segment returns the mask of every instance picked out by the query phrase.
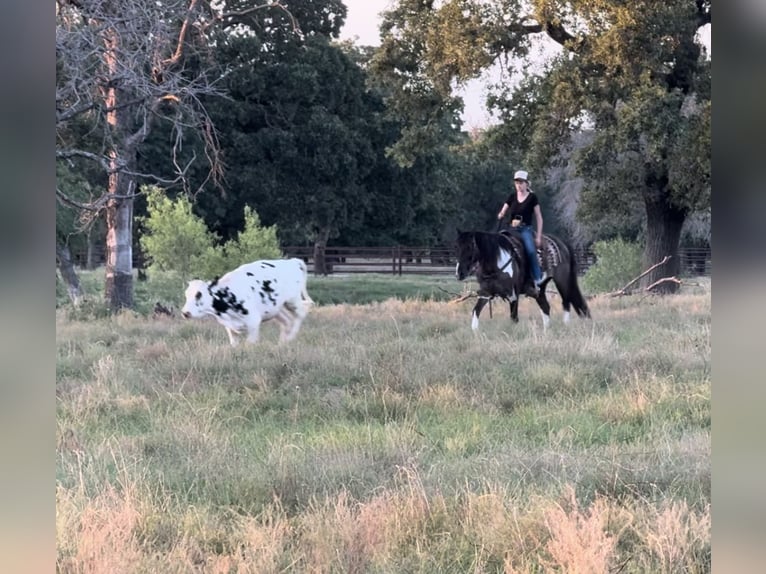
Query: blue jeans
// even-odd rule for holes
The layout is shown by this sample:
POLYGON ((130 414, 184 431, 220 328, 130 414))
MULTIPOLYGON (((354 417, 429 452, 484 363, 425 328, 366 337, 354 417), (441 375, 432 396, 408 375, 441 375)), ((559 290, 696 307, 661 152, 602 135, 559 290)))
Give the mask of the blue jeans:
POLYGON ((534 237, 535 233, 531 225, 523 225, 518 228, 518 230, 525 248, 530 269, 530 275, 537 284, 541 278, 541 272, 538 261, 534 237))

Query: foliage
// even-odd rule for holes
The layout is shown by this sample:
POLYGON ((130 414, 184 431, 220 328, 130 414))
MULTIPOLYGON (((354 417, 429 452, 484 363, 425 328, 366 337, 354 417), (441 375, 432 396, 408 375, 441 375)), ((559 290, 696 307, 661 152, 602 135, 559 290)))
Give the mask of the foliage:
POLYGON ((403 122, 404 126, 396 142, 389 146, 388 152, 401 166, 411 166, 424 151, 452 140, 460 123, 459 114, 463 106, 462 100, 453 94, 453 86, 462 84, 492 62, 493 54, 483 46, 491 38, 482 22, 486 15, 486 9, 473 2, 446 2, 439 8, 434 8, 433 3, 416 0, 401 0, 392 5, 391 9, 383 13, 383 21, 380 28, 382 44, 370 62, 370 70, 374 81, 386 93, 386 103, 390 114, 403 122))
MULTIPOLYGON (((376 64, 391 87, 391 105, 407 106, 421 136, 420 148, 433 144, 426 127, 435 125, 434 117, 447 117, 451 111, 447 103, 453 88, 492 64, 500 65, 519 84, 504 82, 490 100, 503 121, 489 136, 500 145, 524 150, 525 166, 542 175, 545 170, 575 159, 575 176, 583 179, 579 215, 593 219, 591 228, 598 229, 598 221, 618 224, 606 232, 614 233, 633 225, 632 218, 614 218, 627 205, 633 215, 636 197, 644 204, 645 261, 655 261, 665 255, 676 255, 682 226, 689 213, 710 207, 710 105, 711 61, 697 35, 701 28, 712 23, 711 0, 667 2, 660 0, 632 3, 591 0, 568 3, 545 0, 529 4, 515 0, 492 3, 479 3, 456 0, 438 3, 402 0, 385 14, 382 46, 376 64), (531 75, 530 44, 532 39, 558 44, 559 52, 537 75, 531 75), (586 129, 593 130, 595 136, 574 155, 563 153, 572 135, 586 129), (429 34, 443 26, 452 43, 448 51, 438 42, 428 42, 429 34), (409 101, 415 92, 420 95, 419 108, 409 101)), ((657 280, 658 269, 643 280, 657 280)), ((677 266, 678 258, 672 258, 669 267, 677 266)), ((675 283, 662 287, 675 290, 675 283)))
POLYGON ((216 238, 207 228, 203 220, 192 212, 191 202, 183 195, 172 201, 159 187, 146 185, 143 190, 146 195, 148 215, 140 220, 145 229, 145 233, 140 239, 141 246, 150 262, 148 267, 150 271, 178 271, 183 279, 188 279, 204 264, 211 265, 220 251, 215 248, 216 238))
POLYGON ((223 152, 231 169, 227 175, 226 201, 208 193, 200 197, 200 211, 212 225, 229 230, 240 224, 238 220, 245 204, 253 205, 267 225, 277 225, 284 244, 306 244, 325 234, 330 238, 362 226, 371 199, 366 179, 382 156, 378 123, 380 102, 366 89, 362 70, 349 56, 323 36, 317 35, 302 41, 296 38, 282 45, 278 55, 259 50, 258 39, 254 37, 237 38, 219 49, 217 57, 231 69, 225 80, 229 99, 210 101, 211 116, 219 129, 223 152))
POLYGON ((191 202, 183 195, 172 200, 158 187, 145 187, 148 215, 140 219, 146 231, 139 241, 150 261, 149 268, 151 272, 162 271, 176 271, 184 281, 191 278, 211 278, 222 274, 244 263, 259 259, 280 258, 281 253, 277 239, 275 227, 261 227, 259 215, 248 206, 244 208, 245 227, 236 237, 222 244, 217 236, 208 230, 203 219, 193 213, 191 202))
MULTIPOLYGON (((216 144, 207 113, 202 104, 203 96, 219 93, 214 78, 222 73, 208 56, 210 52, 209 36, 211 23, 220 21, 215 6, 194 1, 168 2, 137 0, 127 4, 110 0, 95 0, 86 2, 56 2, 56 159, 81 165, 88 164, 109 181, 84 210, 106 212, 107 272, 106 294, 114 310, 133 307, 133 283, 131 253, 133 242, 132 208, 139 177, 136 167, 138 150, 152 129, 157 118, 163 117, 175 126, 174 146, 181 144, 183 130, 197 131, 206 142, 206 158, 216 157, 216 144)), ((66 195, 66 190, 56 189, 59 198, 66 195)), ((184 170, 176 163, 176 175, 184 170)))
POLYGON ((594 293, 602 293, 616 291, 635 278, 641 273, 641 247, 636 243, 626 241, 619 237, 606 241, 598 241, 593 245, 592 250, 596 257, 596 263, 589 267, 582 280, 583 289, 587 292, 594 293))
POLYGON ((244 209, 244 229, 238 233, 237 238, 227 241, 223 246, 224 259, 228 269, 232 269, 244 263, 260 259, 280 259, 282 255, 277 237, 277 226, 262 227, 259 216, 251 207, 246 205, 244 209))

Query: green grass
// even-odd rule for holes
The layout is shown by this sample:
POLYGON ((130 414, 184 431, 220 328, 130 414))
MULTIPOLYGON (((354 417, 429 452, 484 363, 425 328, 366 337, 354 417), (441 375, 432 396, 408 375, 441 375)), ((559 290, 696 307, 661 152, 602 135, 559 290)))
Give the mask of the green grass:
MULTIPOLYGON (((344 303, 362 305, 394 298, 403 300, 412 299, 427 301, 447 301, 466 290, 475 289, 476 285, 469 282, 459 284, 452 275, 429 276, 413 275, 396 276, 387 274, 367 273, 363 274, 335 275, 317 277, 312 275, 308 278, 308 289, 317 306, 344 303)), ((151 273, 146 281, 134 281, 135 310, 142 315, 150 315, 156 302, 177 308, 183 305, 183 295, 186 285, 177 274, 171 272, 163 273, 151 273)), ((82 288, 89 301, 73 318, 96 315, 102 317, 106 315, 103 303, 104 268, 89 271, 81 271, 79 275, 82 288)), ((57 308, 67 308, 69 304, 65 288, 57 276, 57 308)))
MULTIPOLYGON (((520 303, 520 323, 510 324, 505 304, 482 316, 479 335, 470 330, 471 300, 456 304, 438 300, 463 287, 451 278, 355 276, 314 279, 308 289, 318 301, 294 342, 279 346, 276 327, 265 325, 259 345, 232 349, 222 328, 214 322, 151 317, 132 313, 81 319, 64 306, 57 310, 57 564, 61 572, 134 571, 188 572, 205 565, 204 571, 281 572, 484 572, 610 571, 626 561, 623 572, 710 572, 710 291, 700 287, 673 297, 593 298, 593 319, 563 325, 557 298, 547 333, 532 300, 520 303)), ((142 304, 160 296, 158 287, 142 304)))

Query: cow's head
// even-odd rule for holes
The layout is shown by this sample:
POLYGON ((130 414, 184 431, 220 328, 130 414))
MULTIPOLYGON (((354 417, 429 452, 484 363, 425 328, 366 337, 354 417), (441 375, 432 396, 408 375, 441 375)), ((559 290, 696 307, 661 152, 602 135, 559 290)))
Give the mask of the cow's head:
POLYGON ((207 314, 212 310, 213 298, 210 292, 208 284, 204 281, 200 280, 191 280, 185 292, 185 302, 182 311, 182 315, 186 318, 197 318, 202 317, 207 314))

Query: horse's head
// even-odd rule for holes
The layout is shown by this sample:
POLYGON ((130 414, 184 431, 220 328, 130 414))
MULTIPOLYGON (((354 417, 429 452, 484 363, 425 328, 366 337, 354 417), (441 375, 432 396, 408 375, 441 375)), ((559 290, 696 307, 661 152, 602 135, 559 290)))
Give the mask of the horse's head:
POLYGON ((456 276, 458 280, 462 281, 475 272, 478 261, 478 250, 473 232, 469 231, 462 231, 458 230, 458 234, 456 243, 457 255, 456 276))

